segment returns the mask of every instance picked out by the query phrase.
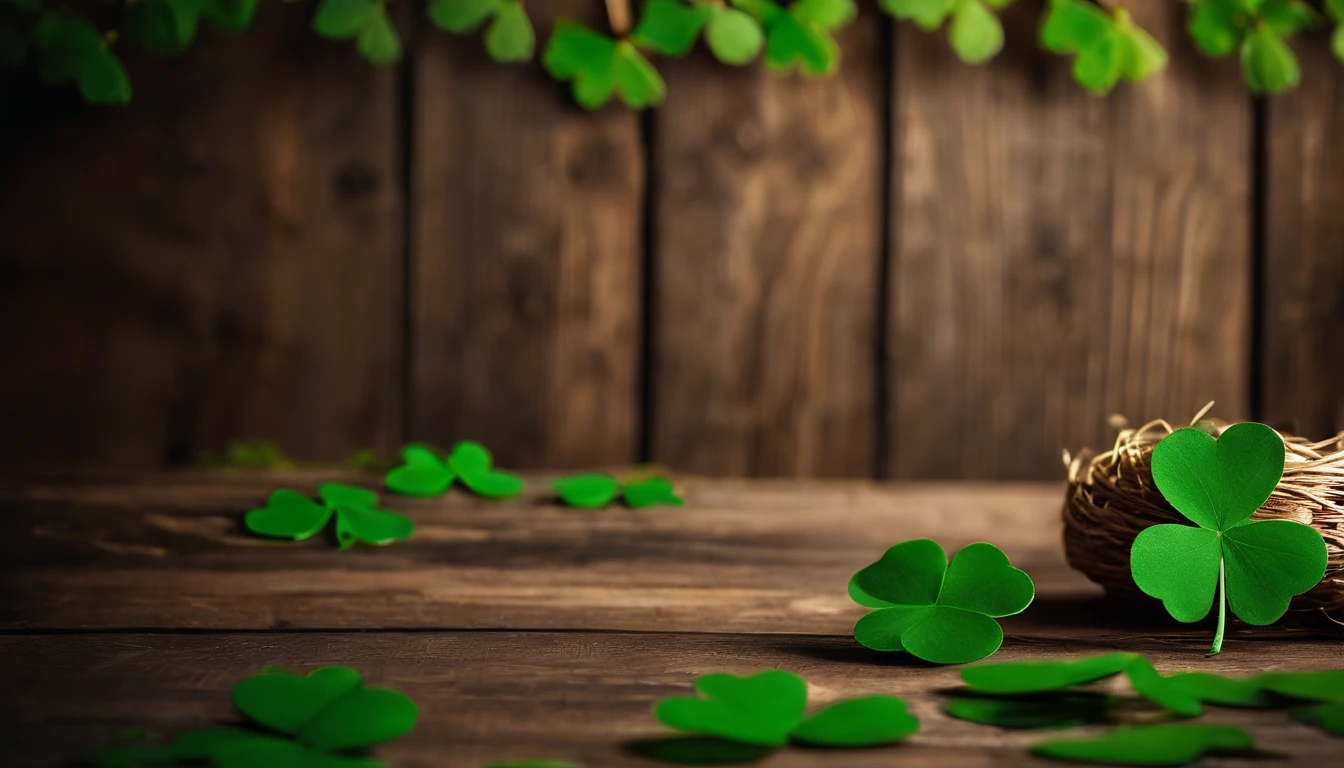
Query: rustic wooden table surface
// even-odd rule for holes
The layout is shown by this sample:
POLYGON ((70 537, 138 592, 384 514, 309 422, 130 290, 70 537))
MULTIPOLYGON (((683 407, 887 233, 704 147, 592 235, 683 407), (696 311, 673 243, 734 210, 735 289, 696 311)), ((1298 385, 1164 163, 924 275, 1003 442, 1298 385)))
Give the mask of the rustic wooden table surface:
MULTIPOLYGON (((278 486, 307 488, 338 475, 301 474, 38 476, 0 480, 0 623, 0 739, 5 767, 72 765, 131 726, 165 735, 234 719, 227 692, 241 678, 273 663, 301 669, 334 664, 356 666, 373 683, 397 687, 421 705, 421 722, 412 734, 376 750, 395 768, 472 768, 507 758, 565 758, 591 768, 654 765, 628 749, 629 742, 666 733, 649 712, 661 697, 688 693, 697 674, 783 668, 805 676, 813 704, 862 694, 889 693, 905 697, 923 722, 921 731, 901 746, 839 753, 791 748, 763 760, 765 766, 1047 766, 1024 752, 1042 734, 999 730, 947 718, 939 691, 956 686, 959 672, 865 650, 850 635, 862 611, 844 594, 847 577, 898 540, 932 536, 950 550, 980 539, 994 541, 1037 581, 1038 598, 1025 614, 1004 621, 1007 638, 995 660, 1065 657, 1118 649, 1145 653, 1161 670, 1198 669, 1227 673, 1344 667, 1341 639, 1276 628, 1232 631, 1222 656, 1204 658, 1211 633, 1118 609, 1064 563, 1059 541, 1060 485, 806 483, 685 480, 686 507, 589 512, 564 509, 537 498, 499 504, 452 493, 442 499, 394 503, 419 526, 413 541, 340 553, 320 540, 297 544, 258 540, 241 530, 241 515, 278 486)), ((1344 765, 1344 743, 1275 713, 1211 709, 1204 719, 1247 725, 1271 757, 1208 761, 1208 765, 1344 765)), ((373 486, 375 477, 343 477, 373 486)))

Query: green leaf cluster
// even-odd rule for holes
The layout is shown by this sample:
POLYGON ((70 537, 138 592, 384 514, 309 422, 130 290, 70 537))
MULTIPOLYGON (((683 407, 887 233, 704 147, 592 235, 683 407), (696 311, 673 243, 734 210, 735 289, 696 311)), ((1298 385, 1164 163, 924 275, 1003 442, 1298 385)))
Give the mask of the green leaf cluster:
POLYGON ((534 27, 521 0, 430 0, 427 11, 428 18, 437 28, 456 34, 467 34, 486 26, 484 38, 486 50, 493 60, 506 63, 529 61, 535 53, 536 37, 534 27))
POLYGON ((708 48, 719 61, 734 66, 744 65, 757 57, 765 41, 765 33, 756 18, 734 7, 709 0, 650 0, 644 4, 641 16, 630 36, 631 41, 643 49, 674 57, 682 57, 689 53, 698 39, 703 38, 708 48))
POLYGON ((158 54, 174 54, 183 51, 194 42, 201 21, 205 20, 218 28, 231 33, 238 33, 247 29, 254 19, 260 0, 140 0, 129 6, 121 27, 123 36, 147 52, 158 54))
POLYGON ((442 495, 457 480, 478 496, 498 499, 516 497, 524 488, 524 481, 517 476, 494 468, 492 453, 481 444, 470 441, 463 441, 455 444, 446 456, 438 450, 425 444, 413 443, 404 446, 401 452, 403 463, 389 471, 383 480, 389 490, 404 496, 427 497, 442 495))
POLYGON ((1286 42, 1287 38, 1300 31, 1316 26, 1321 19, 1313 8, 1301 0, 1195 0, 1191 5, 1188 31, 1199 48, 1209 56, 1222 57, 1239 50, 1245 82, 1253 93, 1278 93, 1296 86, 1300 79, 1300 69, 1296 56, 1286 42))
POLYGON ((806 74, 819 76, 833 74, 839 67, 841 51, 832 34, 851 22, 857 15, 857 7, 854 0, 795 0, 786 8, 770 0, 733 0, 734 5, 757 19, 766 34, 765 63, 769 69, 784 72, 798 70, 806 74))
POLYGON ((859 620, 854 629, 855 639, 868 648, 881 651, 904 651, 923 660, 940 664, 966 663, 989 656, 1000 647, 1004 634, 995 619, 1023 612, 1034 597, 1034 586, 1028 574, 1010 565, 1005 553, 989 543, 974 543, 960 550, 950 563, 942 547, 930 539, 917 539, 894 545, 877 562, 857 572, 850 580, 849 595, 859 604, 876 609, 859 620))
POLYGON ((89 22, 72 14, 44 12, 33 29, 30 55, 39 78, 46 84, 76 83, 86 101, 97 104, 124 104, 130 101, 132 90, 128 74, 120 58, 112 49, 112 41, 89 22))
MULTIPOLYGON (((962 670, 962 678, 971 691, 983 695, 1003 697, 1020 697, 1067 691, 1072 694, 1075 687, 1093 683, 1124 673, 1136 694, 1164 709, 1182 716, 1196 716, 1204 712, 1199 696, 1158 673, 1146 658, 1133 653, 1112 653, 1065 662, 1023 661, 971 666, 962 670)), ((1107 697, 1104 701, 1093 702, 1104 711, 1115 706, 1116 699, 1107 697)), ((999 702, 1004 713, 1012 713, 1016 708, 1011 700, 999 702)))
POLYGON ((633 509, 659 505, 684 506, 684 500, 677 496, 671 482, 662 478, 653 478, 629 482, 624 484, 609 475, 601 474, 587 474, 561 478, 551 483, 561 501, 569 506, 582 509, 603 509, 623 494, 625 503, 633 509))
POLYGON ((258 730, 229 727, 214 727, 185 733, 165 748, 142 743, 125 744, 100 751, 92 760, 98 768, 146 768, 208 761, 219 768, 385 768, 385 763, 356 752, 402 736, 412 730, 418 718, 418 709, 409 698, 392 689, 365 686, 361 674, 347 667, 323 667, 303 677, 276 669, 241 680, 231 692, 234 705, 258 730))
POLYGON ((618 40, 595 31, 577 22, 561 18, 557 23, 543 56, 543 63, 548 72, 559 81, 571 83, 573 96, 579 105, 590 110, 598 109, 617 95, 632 109, 643 109, 661 104, 665 97, 665 83, 657 70, 640 52, 631 40, 618 40))
POLYGON ((1051 0, 1045 22, 1041 30, 1041 42, 1046 49, 1056 53, 1074 55, 1072 73, 1076 81, 1093 93, 1102 94, 1109 92, 1119 81, 1138 82, 1163 69, 1168 61, 1167 53, 1153 37, 1135 24, 1127 10, 1117 7, 1113 13, 1084 0, 1051 0))
POLYGON ((377 494, 362 488, 333 483, 319 485, 320 504, 296 490, 282 489, 272 492, 265 506, 248 512, 245 518, 245 526, 256 534, 299 541, 308 539, 326 528, 332 517, 336 518, 335 535, 340 549, 347 549, 360 542, 372 545, 383 545, 411 538, 415 527, 409 519, 397 513, 379 509, 377 494))
POLYGON ((977 64, 990 60, 1002 49, 1004 37, 1002 25, 992 9, 1001 9, 1010 4, 1013 0, 881 0, 880 5, 884 10, 898 19, 912 21, 923 30, 929 32, 937 31, 950 19, 947 28, 948 41, 959 58, 966 63, 977 64))
POLYGON ((321 0, 312 22, 312 28, 319 36, 334 40, 354 40, 357 52, 371 64, 382 65, 394 63, 402 57, 402 46, 400 37, 388 13, 384 0, 321 0))
POLYGON ((663 724, 677 730, 741 744, 765 748, 782 747, 791 741, 815 747, 846 748, 872 747, 898 742, 919 729, 919 720, 909 713, 904 702, 892 696, 874 696, 847 700, 828 706, 810 717, 806 717, 807 685, 798 675, 782 670, 770 670, 746 677, 720 673, 702 676, 693 683, 699 696, 667 698, 655 705, 655 716, 663 724))
POLYGON ((1169 613, 1180 622, 1195 622, 1207 616, 1217 596, 1220 617, 1210 654, 1221 651, 1227 606, 1241 620, 1254 625, 1271 625, 1285 613, 1292 597, 1313 588, 1324 575, 1328 556, 1322 535, 1312 527, 1288 520, 1251 521, 1250 517, 1269 498, 1284 472, 1285 448, 1281 436, 1268 426, 1247 421, 1227 428, 1216 438, 1198 428, 1181 429, 1162 439, 1153 449, 1151 464, 1154 481, 1167 501, 1195 525, 1165 524, 1149 527, 1139 534, 1131 549, 1131 572, 1138 588, 1161 600, 1169 613))

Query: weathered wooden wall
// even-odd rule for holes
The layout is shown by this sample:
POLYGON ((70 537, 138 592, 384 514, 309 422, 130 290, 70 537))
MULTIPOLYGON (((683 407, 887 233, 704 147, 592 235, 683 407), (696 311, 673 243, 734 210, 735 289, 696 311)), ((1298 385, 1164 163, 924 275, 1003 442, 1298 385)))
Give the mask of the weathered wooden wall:
MULTIPOLYGON (((127 110, 84 109, 62 94, 20 88, 0 115, 0 352, 0 463, 147 466, 185 461, 232 438, 273 438, 296 456, 332 460, 364 446, 387 452, 404 439, 482 439, 510 466, 566 468, 650 460, 700 474, 1056 479, 1060 450, 1110 442, 1109 414, 1182 419, 1213 398, 1222 416, 1264 418, 1322 436, 1343 428, 1344 238, 1344 76, 1319 36, 1300 41, 1305 83, 1292 94, 1258 102, 1246 94, 1233 61, 1209 61, 1192 52, 1178 3, 1138 0, 1130 9, 1173 53, 1167 73, 1099 100, 1071 83, 1065 61, 1036 49, 1037 6, 1025 2, 1007 11, 1008 49, 985 68, 958 64, 943 40, 870 13, 842 34, 845 62, 837 78, 819 80, 724 68, 699 55, 660 64, 670 87, 667 105, 642 117, 616 107, 583 114, 536 68, 488 63, 477 40, 448 38, 407 19, 409 54, 401 69, 371 70, 346 47, 313 39, 301 6, 266 6, 259 27, 242 39, 211 34, 175 61, 132 60, 136 99, 127 110)), ((539 20, 601 13, 598 2, 560 0, 535 7, 539 20)))

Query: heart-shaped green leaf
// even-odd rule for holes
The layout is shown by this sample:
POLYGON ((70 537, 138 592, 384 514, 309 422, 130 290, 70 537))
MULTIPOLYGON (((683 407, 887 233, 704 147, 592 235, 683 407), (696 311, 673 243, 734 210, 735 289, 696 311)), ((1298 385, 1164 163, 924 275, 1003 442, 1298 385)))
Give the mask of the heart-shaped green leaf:
POLYGON ((961 670, 961 678, 971 689, 984 693, 1014 695, 1039 693, 1092 683, 1125 671, 1140 656, 1130 653, 1113 653, 1060 662, 1020 661, 969 666, 961 670))
POLYGON ((448 464, 459 474, 487 472, 493 468, 493 457, 490 451, 479 443, 472 441, 461 441, 454 445, 448 457, 448 464))
POLYGON ((1284 444, 1280 436, 1265 425, 1248 422, 1232 425, 1217 439, 1198 429, 1189 428, 1176 431, 1159 442, 1153 449, 1152 470, 1154 481, 1168 502, 1196 525, 1209 530, 1224 531, 1249 518, 1270 496, 1282 476, 1285 458, 1284 444))
POLYGON ((359 507, 342 506, 337 508, 337 537, 343 547, 348 547, 357 541, 372 545, 384 545, 410 538, 414 532, 414 524, 405 516, 389 511, 359 507))
POLYGON ((402 44, 397 30, 383 4, 379 4, 356 39, 356 49, 363 58, 371 64, 382 65, 394 63, 400 59, 402 52, 402 44))
POLYGON ((416 497, 427 497, 436 496, 446 492, 457 476, 444 460, 433 450, 423 445, 411 444, 402 448, 403 463, 386 474, 384 481, 389 490, 402 495, 416 497))
POLYGON ((418 711, 414 703, 402 693, 391 689, 361 687, 337 699, 304 726, 297 735, 299 742, 327 751, 338 751, 364 748, 399 737, 412 730, 418 718, 418 711))
POLYGON ((1184 765, 1208 754, 1233 755, 1247 755, 1254 752, 1254 742, 1251 736, 1241 728, 1226 726, 1161 725, 1117 730, 1097 738, 1050 741, 1035 745, 1031 751, 1047 757, 1086 762, 1133 765, 1175 766, 1184 765))
POLYGON ((597 509, 604 508, 613 501, 620 491, 621 487, 620 483, 609 475, 589 474, 566 477, 555 481, 551 484, 563 502, 572 507, 583 509, 597 509))
POLYGON ((389 689, 364 687, 362 677, 351 668, 329 667, 316 670, 304 677, 277 673, 267 673, 247 678, 235 686, 232 695, 234 703, 243 714, 261 724, 280 732, 296 736, 299 743, 319 750, 336 751, 363 748, 395 738, 412 730, 419 715, 415 705, 401 693, 389 689))
POLYGON ((1262 689, 1283 697, 1312 701, 1344 704, 1344 670, 1328 670, 1316 672, 1282 672, 1266 673, 1249 679, 1262 689))
POLYGON ((382 5, 372 0, 321 0, 313 19, 312 28, 319 36, 338 40, 355 38, 369 23, 376 11, 382 5))
POLYGON ((535 48, 535 32, 531 22, 520 0, 503 0, 485 36, 485 47, 494 61, 507 63, 528 61, 532 58, 535 48))
POLYGON ((645 4, 640 18, 630 36, 631 41, 642 48, 675 57, 680 57, 689 53, 711 13, 711 7, 703 4, 686 4, 677 0, 649 0, 645 4))
POLYGON ((524 481, 520 478, 507 472, 493 471, 462 473, 460 476, 463 482, 470 490, 480 496, 497 499, 510 498, 518 495, 524 489, 524 481))
POLYGON ((1205 703, 1231 707, 1264 708, 1282 706, 1282 701, 1272 696, 1254 679, 1244 679, 1230 678, 1215 674, 1199 672, 1189 672, 1170 675, 1168 679, 1171 685, 1205 703))
POLYGON ((434 25, 441 29, 452 33, 461 34, 473 31, 496 13, 504 0, 432 0, 427 9, 428 17, 434 25))
POLYGON ((661 478, 652 478, 626 484, 623 490, 623 496, 626 504, 632 508, 643 508, 660 505, 675 506, 683 506, 685 501, 676 494, 673 484, 668 480, 661 478))
POLYGON ((728 674, 710 674, 698 679, 694 685, 703 698, 677 697, 662 700, 655 709, 656 718, 669 727, 693 733, 764 746, 781 746, 787 742, 790 734, 802 723, 806 704, 806 685, 801 678, 783 670, 771 670, 747 677, 740 677, 728 674))
POLYGON ((379 501, 378 495, 374 492, 363 488, 335 483, 325 483, 318 486, 318 494, 325 504, 330 507, 356 507, 370 509, 376 507, 379 501))
POLYGON ((809 717, 794 729, 791 735, 794 740, 814 746, 855 748, 877 746, 897 742, 916 732, 919 727, 919 720, 908 712, 905 702, 892 696, 873 696, 839 702, 809 717))
POLYGON ((260 535, 297 540, 304 540, 316 534, 325 527, 333 512, 331 507, 314 502, 304 494, 290 489, 280 489, 271 494, 265 507, 249 511, 245 517, 245 524, 248 529, 260 535))
POLYGON ((1106 722, 1112 705, 1111 697, 1100 694, 1073 692, 1052 692, 1023 697, 958 696, 949 701, 944 710, 948 716, 982 724, 1014 729, 1060 729, 1106 722))
POLYGON ((1199 697, 1174 684, 1167 678, 1159 674, 1148 660, 1142 657, 1137 657, 1126 667, 1125 671, 1135 692, 1160 706, 1182 715, 1193 717, 1202 714, 1203 710, 1199 697))
POLYGON ((764 45, 765 35, 758 21, 742 11, 730 7, 710 6, 711 13, 704 29, 705 42, 716 58, 723 63, 736 66, 743 65, 755 59, 764 45))
POLYGON ((905 651, 932 663, 962 663, 986 657, 997 650, 1002 641, 1002 631, 994 618, 1020 613, 1034 598, 1034 587, 1028 575, 1010 565, 1006 556, 992 544, 978 543, 963 548, 948 565, 941 547, 929 540, 914 540, 891 547, 881 560, 855 574, 851 597, 864 604, 890 603, 860 619, 855 628, 855 639, 870 649, 888 651, 905 651))

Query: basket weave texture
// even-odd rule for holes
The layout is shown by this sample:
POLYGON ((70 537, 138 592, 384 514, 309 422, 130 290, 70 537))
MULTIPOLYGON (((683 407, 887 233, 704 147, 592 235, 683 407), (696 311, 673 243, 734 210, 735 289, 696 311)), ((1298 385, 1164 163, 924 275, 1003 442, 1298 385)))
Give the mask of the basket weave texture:
MULTIPOLYGON (((1069 476, 1063 514, 1065 551, 1069 564, 1115 596, 1142 596, 1133 581, 1130 568, 1130 549, 1138 533, 1152 525, 1190 522, 1167 503, 1153 481, 1150 466, 1153 445, 1176 429, 1160 419, 1137 428, 1122 429, 1113 448, 1098 455, 1087 449, 1075 456, 1064 454, 1069 476)), ((1251 518, 1257 520, 1288 519, 1312 526, 1322 533, 1328 552, 1328 567, 1319 585, 1294 599, 1289 609, 1304 619, 1303 612, 1323 612, 1337 624, 1344 619, 1344 431, 1330 440, 1315 442, 1281 432, 1286 448, 1284 476, 1266 503, 1251 518)), ((1215 430, 1229 425, 1214 423, 1215 430)))

